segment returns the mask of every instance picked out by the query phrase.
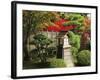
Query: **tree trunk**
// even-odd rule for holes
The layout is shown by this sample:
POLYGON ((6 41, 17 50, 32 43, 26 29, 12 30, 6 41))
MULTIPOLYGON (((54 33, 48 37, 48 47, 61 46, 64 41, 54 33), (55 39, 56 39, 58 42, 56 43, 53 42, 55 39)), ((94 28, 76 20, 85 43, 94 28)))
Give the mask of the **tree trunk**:
POLYGON ((28 42, 28 38, 30 35, 31 26, 32 22, 31 18, 29 16, 27 26, 29 26, 25 29, 27 29, 25 33, 23 30, 23 48, 24 56, 24 60, 31 60, 31 58, 28 51, 27 46, 29 43, 28 42))
POLYGON ((27 47, 27 38, 23 44, 23 50, 24 56, 24 60, 30 60, 30 58, 27 47))

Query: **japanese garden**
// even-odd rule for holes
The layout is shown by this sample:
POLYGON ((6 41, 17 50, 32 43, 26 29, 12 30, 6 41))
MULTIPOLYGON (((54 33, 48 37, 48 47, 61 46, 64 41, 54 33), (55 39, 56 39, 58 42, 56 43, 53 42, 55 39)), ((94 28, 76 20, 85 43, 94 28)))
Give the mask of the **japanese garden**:
POLYGON ((49 68, 60 68, 75 67, 79 67, 90 66, 91 64, 91 15, 88 13, 80 13, 64 12, 46 11, 37 11, 27 10, 23 10, 23 14, 22 15, 23 19, 22 20, 23 24, 22 28, 23 26, 23 69, 30 69, 49 68))

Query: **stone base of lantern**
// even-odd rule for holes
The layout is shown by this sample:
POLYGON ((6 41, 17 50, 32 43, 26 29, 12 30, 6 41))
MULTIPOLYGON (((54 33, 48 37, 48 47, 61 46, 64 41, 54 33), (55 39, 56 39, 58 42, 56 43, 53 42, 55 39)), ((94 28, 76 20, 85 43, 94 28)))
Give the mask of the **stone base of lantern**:
POLYGON ((70 48, 72 46, 70 45, 67 45, 63 46, 63 49, 70 48))
POLYGON ((67 67, 73 67, 74 66, 73 59, 70 48, 72 46, 70 45, 65 45, 67 46, 63 46, 63 57, 67 67))

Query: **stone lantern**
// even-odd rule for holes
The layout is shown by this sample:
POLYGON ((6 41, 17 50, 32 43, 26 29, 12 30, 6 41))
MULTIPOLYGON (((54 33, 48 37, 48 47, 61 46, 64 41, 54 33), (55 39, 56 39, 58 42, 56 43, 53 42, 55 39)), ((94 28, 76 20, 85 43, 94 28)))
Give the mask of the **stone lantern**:
POLYGON ((68 32, 60 32, 57 37, 58 41, 58 47, 57 45, 58 48, 57 53, 57 57, 60 58, 64 58, 65 56, 63 55, 65 55, 67 50, 71 47, 69 44, 67 34, 66 33, 68 32))
POLYGON ((71 46, 69 43, 68 39, 67 32, 63 32, 59 33, 59 34, 57 38, 58 38, 58 44, 57 57, 58 58, 64 59, 65 62, 67 67, 73 67, 74 66, 73 59, 70 48, 71 46))

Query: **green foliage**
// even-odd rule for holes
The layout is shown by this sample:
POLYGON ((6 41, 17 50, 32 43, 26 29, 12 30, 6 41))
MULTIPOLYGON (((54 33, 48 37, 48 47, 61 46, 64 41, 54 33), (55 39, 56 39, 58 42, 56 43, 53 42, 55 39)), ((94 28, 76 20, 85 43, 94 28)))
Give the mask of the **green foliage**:
POLYGON ((37 62, 36 60, 28 61, 24 61, 24 64, 23 67, 24 65, 23 69, 30 69, 43 68, 59 68, 66 67, 66 64, 65 64, 63 59, 58 59, 52 58, 52 60, 47 62, 37 62))
POLYGON ((75 43, 73 44, 78 50, 80 47, 80 36, 79 35, 75 35, 75 43))
POLYGON ((85 17, 78 13, 69 13, 68 15, 67 13, 66 19, 73 21, 73 20, 76 21, 74 20, 78 21, 82 21, 84 18, 85 17))
POLYGON ((78 50, 80 47, 80 36, 75 34, 71 31, 68 32, 69 40, 69 41, 72 46, 77 48, 78 50))
POLYGON ((90 51, 87 50, 82 50, 80 53, 79 50, 80 49, 80 36, 73 33, 72 31, 70 31, 68 32, 68 36, 69 36, 69 41, 72 46, 71 48, 71 51, 72 53, 75 65, 78 65, 78 66, 87 66, 90 65, 90 51), (78 53, 79 52, 79 53, 78 53))
POLYGON ((89 50, 83 50, 79 52, 77 57, 78 65, 81 66, 89 66, 91 62, 91 58, 90 57, 91 55, 89 50))
POLYGON ((77 59, 78 49, 75 47, 71 47, 71 51, 74 61, 75 65, 77 63, 77 59))
MULTIPOLYGON (((24 48, 23 46, 24 50, 25 57, 29 57, 30 55, 28 53, 27 47, 28 41, 28 37, 29 39, 30 35, 34 33, 35 34, 47 27, 49 25, 54 25, 53 22, 54 21, 59 19, 59 16, 57 12, 53 12, 43 11, 35 11, 27 10, 23 10, 23 35, 24 33, 23 38, 23 42, 24 48)), ((44 46, 44 41, 43 44, 44 46)), ((38 43, 37 41, 36 43, 38 43)))
POLYGON ((82 24, 80 22, 76 21, 70 21, 66 22, 62 25, 67 26, 73 25, 77 26, 81 26, 82 24))
POLYGON ((57 17, 57 15, 58 17, 57 12, 53 12, 41 11, 34 11, 24 10, 23 13, 23 23, 24 25, 23 26, 26 31, 28 27, 29 28, 30 26, 30 31, 33 32, 35 32, 41 30, 47 26, 48 25, 49 25, 53 24, 52 19, 53 21, 59 19, 57 17))
POLYGON ((66 64, 65 64, 63 59, 52 59, 50 63, 50 66, 54 68, 66 67, 66 64))
POLYGON ((40 58, 41 62, 45 63, 47 61, 48 53, 47 48, 48 50, 48 44, 49 46, 52 42, 53 41, 44 35, 42 34, 38 34, 34 36, 33 39, 33 43, 35 46, 37 50, 38 57, 40 58))
POLYGON ((42 34, 38 34, 34 36, 34 41, 33 42, 35 46, 36 44, 36 47, 43 47, 48 46, 51 42, 52 44, 52 40, 50 39, 46 36, 42 34))
POLYGON ((66 19, 70 21, 64 23, 63 25, 66 27, 67 26, 73 25, 77 27, 73 29, 75 30, 73 31, 82 30, 84 26, 84 18, 86 17, 79 13, 65 13, 64 16, 65 14, 65 19, 66 19))

